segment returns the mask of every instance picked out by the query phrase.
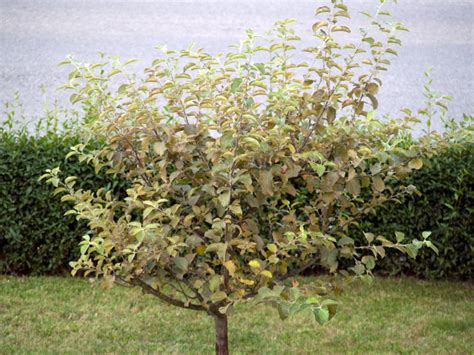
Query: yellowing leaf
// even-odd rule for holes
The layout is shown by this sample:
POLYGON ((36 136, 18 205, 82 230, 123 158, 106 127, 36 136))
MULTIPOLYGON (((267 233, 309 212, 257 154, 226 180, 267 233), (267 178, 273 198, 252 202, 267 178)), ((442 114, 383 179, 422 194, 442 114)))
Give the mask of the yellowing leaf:
POLYGON ((260 262, 258 260, 254 259, 255 260, 251 260, 249 263, 250 266, 254 268, 260 268, 260 262))
POLYGON ((259 122, 258 121, 256 117, 250 114, 243 114, 242 117, 244 119, 249 120, 255 123, 259 122))
POLYGON ((372 178, 373 186, 374 190, 378 192, 382 192, 385 188, 385 184, 383 180, 380 176, 376 176, 372 178))
POLYGON ((260 185, 263 194, 269 196, 273 195, 273 176, 271 171, 265 170, 261 170, 259 173, 258 181, 260 185))
POLYGON ((255 281, 247 279, 240 278, 239 281, 244 284, 247 285, 251 286, 255 284, 255 281))
POLYGON ((367 85, 367 90, 370 94, 375 95, 377 94, 379 90, 379 86, 375 83, 370 83, 368 84, 367 85))
POLYGON ((254 80, 256 81, 251 82, 250 86, 256 86, 266 90, 267 89, 267 85, 260 81, 254 80))
POLYGON ((354 178, 346 182, 346 188, 348 192, 355 196, 357 196, 360 194, 361 190, 359 179, 355 178, 354 178))
POLYGON ((234 276, 236 269, 236 267, 232 260, 229 260, 224 263, 225 268, 228 270, 228 271, 231 276, 234 276))
POLYGON ((234 113, 238 113, 240 112, 240 108, 235 106, 233 107, 228 108, 225 112, 226 115, 229 115, 234 113))
POLYGON ((342 32, 351 33, 351 30, 346 26, 336 26, 332 28, 332 32, 342 32))
POLYGON ((204 245, 200 245, 196 247, 196 252, 198 255, 202 255, 205 253, 206 247, 204 245))
POLYGON ((267 278, 272 278, 273 276, 271 272, 267 270, 264 270, 260 272, 260 276, 261 275, 267 278))
POLYGON ((223 291, 217 291, 210 296, 210 300, 214 302, 218 302, 223 300, 227 298, 227 294, 223 291))
POLYGON ((416 170, 421 169, 423 165, 423 161, 421 159, 417 158, 412 160, 411 160, 408 165, 411 169, 415 169, 416 170))
POLYGON ((260 148, 260 144, 259 141, 254 138, 250 137, 245 137, 241 140, 245 143, 249 145, 254 148, 260 148))
POLYGON ((230 207, 229 209, 234 215, 238 217, 242 216, 243 212, 238 200, 236 200, 230 207))
POLYGON ((322 13, 329 13, 331 11, 329 7, 327 6, 322 6, 317 8, 315 14, 318 15, 322 13))
POLYGON ((348 12, 343 10, 344 11, 339 11, 335 13, 335 17, 343 17, 350 18, 350 16, 348 12))
POLYGON ((158 142, 153 145, 153 149, 156 155, 161 156, 164 154, 166 150, 166 146, 164 142, 158 142))
POLYGON ((272 253, 276 253, 277 251, 277 246, 275 244, 271 243, 267 245, 268 250, 272 252, 272 253))
POLYGON ((218 289, 222 282, 221 276, 215 274, 211 276, 209 280, 209 288, 211 291, 212 292, 216 291, 218 289))
POLYGON ((328 25, 328 21, 320 21, 315 23, 312 25, 312 29, 314 33, 315 32, 320 29, 320 28, 325 27, 328 25))

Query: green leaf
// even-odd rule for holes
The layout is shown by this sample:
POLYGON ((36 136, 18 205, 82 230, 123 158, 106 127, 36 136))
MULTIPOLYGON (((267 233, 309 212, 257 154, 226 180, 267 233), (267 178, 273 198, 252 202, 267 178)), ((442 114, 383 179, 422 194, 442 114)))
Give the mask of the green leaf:
POLYGON ((135 58, 131 58, 127 60, 126 60, 123 65, 125 66, 133 63, 139 61, 139 59, 135 58))
POLYGON ((230 199, 231 195, 230 191, 226 191, 221 194, 220 194, 218 198, 219 202, 223 208, 226 208, 230 203, 230 199))
POLYGON ((254 63, 254 66, 259 70, 261 74, 264 74, 265 72, 265 67, 264 63, 254 63))
POLYGON ((306 305, 307 304, 317 304, 319 305, 320 298, 318 297, 310 297, 305 300, 306 305))
POLYGON ((437 247, 430 241, 425 241, 425 245, 431 249, 438 255, 439 253, 439 251, 437 247))
POLYGON ((220 138, 220 144, 223 146, 221 147, 227 148, 232 147, 234 143, 235 130, 227 130, 220 138))
POLYGON ((326 299, 321 303, 321 307, 325 307, 328 309, 329 313, 329 320, 330 320, 335 316, 337 312, 337 308, 338 304, 336 301, 330 299, 326 299))
POLYGON ((338 246, 350 245, 354 245, 354 241, 353 239, 346 236, 347 237, 342 237, 342 238, 338 240, 338 246))
POLYGON ((374 256, 370 255, 368 255, 363 257, 362 258, 361 260, 364 265, 365 265, 368 270, 372 270, 375 266, 375 260, 374 256))
POLYGON ((227 243, 212 243, 208 245, 206 249, 206 252, 215 252, 218 256, 221 261, 225 261, 225 256, 227 248, 227 243))
POLYGON ((353 268, 352 266, 352 270, 357 274, 355 275, 360 275, 364 273, 365 272, 365 268, 364 265, 359 263, 360 264, 356 264, 353 268))
POLYGON ((210 296, 210 300, 213 302, 218 302, 226 299, 227 298, 227 294, 223 291, 217 291, 210 296))
POLYGON ((84 255, 89 247, 89 246, 88 242, 87 244, 83 244, 80 248, 80 253, 84 255))
POLYGON ((290 306, 286 303, 281 302, 283 303, 277 303, 277 309, 281 320, 284 320, 288 318, 290 314, 290 306))
POLYGON ((407 253, 411 258, 415 259, 417 255, 419 248, 415 244, 411 244, 406 246, 407 253))
POLYGON ((405 234, 401 232, 397 231, 396 230, 395 234, 397 242, 400 243, 405 239, 405 234))
POLYGON ((432 233, 431 231, 423 231, 422 234, 423 239, 427 239, 432 233))
POLYGON ((388 48, 387 50, 386 48, 386 52, 393 55, 398 56, 398 52, 395 50, 391 48, 388 48))
POLYGON ((189 263, 187 259, 183 257, 176 257, 174 260, 174 264, 178 270, 182 272, 186 272, 188 269, 189 263))
POLYGON ((324 173, 325 173, 326 169, 325 165, 320 164, 316 164, 314 168, 314 169, 320 178, 324 173))
POLYGON ((328 320, 329 322, 330 313, 329 315, 329 310, 325 308, 318 308, 320 307, 313 309, 313 313, 317 322, 321 325, 324 325, 328 320))
POLYGON ((363 233, 365 237, 369 244, 373 241, 375 237, 373 233, 367 233, 365 232, 363 233))
POLYGON ((243 80, 241 78, 237 78, 233 80, 231 86, 231 92, 233 93, 237 92, 241 85, 243 80))
POLYGON ((366 96, 370 99, 372 106, 374 110, 378 108, 378 101, 374 95, 370 93, 367 93, 366 96))

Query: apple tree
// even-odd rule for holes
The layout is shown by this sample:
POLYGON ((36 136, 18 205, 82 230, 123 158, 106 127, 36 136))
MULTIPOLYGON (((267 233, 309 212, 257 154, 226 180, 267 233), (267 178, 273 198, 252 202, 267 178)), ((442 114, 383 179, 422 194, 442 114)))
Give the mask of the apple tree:
POLYGON ((84 108, 83 143, 73 147, 69 156, 76 155, 80 163, 89 164, 128 183, 125 196, 116 196, 105 187, 93 192, 75 188, 76 176, 62 178, 58 168, 49 170, 44 176, 73 208, 68 212, 87 222, 90 230, 80 243, 81 257, 70 264, 75 272, 101 277, 106 287, 115 283, 138 287, 170 305, 209 314, 215 321, 217 354, 228 354, 227 326, 228 314, 240 302, 268 303, 276 307, 282 319, 304 310, 311 311, 321 325, 334 316, 338 304, 327 296, 339 289, 343 279, 370 277, 377 261, 384 257, 386 248, 394 248, 413 257, 423 245, 434 248, 426 233, 413 243, 404 244, 401 232, 394 239, 365 232, 366 242, 353 240, 351 232, 365 215, 381 205, 415 191, 415 187, 403 185, 403 178, 423 165, 423 157, 430 154, 438 137, 435 133, 408 144, 404 134, 417 119, 410 114, 395 119, 377 116, 377 94, 382 84, 380 73, 386 70, 400 43, 397 33, 406 30, 401 23, 388 23, 383 0, 373 13, 367 13, 369 24, 354 44, 344 36, 351 32, 348 8, 343 1, 334 0, 317 9, 310 46, 303 46, 288 20, 277 22, 272 31, 262 37, 248 29, 246 38, 224 54, 210 55, 198 47, 177 51, 160 47, 160 54, 140 77, 127 72, 129 61, 123 65, 115 58, 103 57, 98 64, 82 64, 70 57, 65 61, 72 69, 67 87, 74 91, 70 99, 84 108), (335 277, 301 288, 292 278, 313 267, 322 268, 335 277))

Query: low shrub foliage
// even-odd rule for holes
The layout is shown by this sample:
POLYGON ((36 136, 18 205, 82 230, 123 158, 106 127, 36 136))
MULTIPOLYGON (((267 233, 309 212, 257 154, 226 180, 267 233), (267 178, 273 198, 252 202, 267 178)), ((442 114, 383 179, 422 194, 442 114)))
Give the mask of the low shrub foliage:
MULTIPOLYGON (((51 189, 38 181, 38 177, 44 172, 44 166, 52 164, 60 166, 66 173, 80 176, 79 186, 86 189, 95 189, 99 184, 113 190, 120 184, 118 180, 102 174, 96 174, 93 168, 73 160, 66 163, 64 158, 71 146, 79 143, 79 138, 62 130, 55 125, 49 125, 48 129, 34 133, 24 128, 15 129, 10 123, 16 117, 10 116, 0 129, 0 273, 40 275, 65 273, 69 271, 68 262, 79 256, 78 242, 88 229, 86 224, 78 221, 73 217, 64 215, 68 207, 59 203, 59 199, 52 196, 51 189)), ((39 120, 46 127, 52 121, 49 117, 39 120)))
POLYGON ((410 177, 408 182, 416 186, 420 193, 404 197, 400 203, 392 203, 376 210, 374 214, 368 215, 362 224, 362 229, 370 230, 374 233, 395 236, 396 231, 404 233, 406 239, 411 240, 418 237, 422 231, 432 231, 430 238, 439 250, 439 256, 435 257, 432 253, 422 250, 414 260, 389 252, 386 258, 379 263, 377 271, 384 274, 397 275, 412 275, 425 278, 473 279, 474 258, 474 144, 470 141, 460 145, 456 144, 446 151, 430 159, 425 166, 410 177))
MULTIPOLYGON (((64 173, 78 175, 81 185, 97 191, 100 181, 91 167, 63 159, 71 147, 79 142, 79 137, 68 136, 57 130, 50 130, 47 135, 33 135, 27 131, 19 132, 4 129, 0 133, 0 235, 0 273, 39 275, 60 274, 69 271, 68 263, 79 256, 78 242, 88 230, 86 224, 77 222, 75 218, 63 215, 69 208, 58 203, 59 199, 51 196, 51 189, 38 182, 38 177, 43 174, 44 163, 60 165, 64 173)), ((377 234, 395 237, 395 231, 403 231, 407 240, 417 239, 422 231, 432 231, 431 240, 438 247, 440 255, 437 259, 432 252, 421 250, 415 260, 391 253, 377 265, 376 272, 389 275, 410 275, 433 279, 451 278, 472 279, 474 266, 472 246, 474 242, 473 218, 474 194, 474 148, 471 142, 453 148, 428 160, 423 168, 413 174, 409 179, 409 183, 417 187, 420 193, 405 198, 399 203, 390 203, 364 218, 361 229, 370 230, 377 234)), ((110 185, 117 189, 121 181, 109 175, 110 185)))
MULTIPOLYGON (((77 222, 72 216, 63 216, 68 207, 57 203, 59 199, 51 196, 51 189, 38 182, 38 177, 43 174, 44 164, 60 165, 64 173, 79 176, 80 185, 97 191, 100 180, 91 167, 63 159, 71 147, 81 140, 70 131, 68 135, 56 129, 50 129, 47 134, 34 135, 26 131, 13 131, 4 127, 0 134, 0 207, 2 211, 0 215, 0 273, 40 275, 60 274, 69 270, 68 262, 80 256, 77 244, 88 230, 86 224, 77 222)), ((377 234, 395 237, 395 231, 403 231, 407 240, 417 239, 423 231, 432 231, 431 240, 438 247, 440 255, 437 259, 431 251, 421 251, 415 260, 391 253, 377 265, 376 272, 391 275, 411 275, 432 279, 449 278, 472 279, 474 234, 472 223, 473 218, 474 150, 472 142, 454 147, 426 161, 425 166, 410 177, 408 182, 417 187, 420 193, 406 197, 399 203, 390 203, 365 217, 361 229, 370 230, 377 234)), ((119 179, 109 175, 110 185, 118 191, 119 179)))
MULTIPOLYGON (((74 218, 64 216, 66 209, 53 198, 50 190, 38 182, 38 177, 44 169, 44 164, 57 164, 61 165, 68 150, 68 143, 59 135, 51 133, 41 137, 32 136, 25 131, 20 133, 0 132, 0 210, 0 241, 1 247, 0 267, 2 272, 21 274, 44 274, 57 273, 63 271, 69 260, 78 256, 76 245, 79 234, 86 232, 85 225, 78 224, 74 218)), ((89 172, 93 174, 93 169, 86 167, 72 167, 68 171, 74 171, 87 179, 89 172)), ((71 144, 76 143, 72 139, 71 144)))

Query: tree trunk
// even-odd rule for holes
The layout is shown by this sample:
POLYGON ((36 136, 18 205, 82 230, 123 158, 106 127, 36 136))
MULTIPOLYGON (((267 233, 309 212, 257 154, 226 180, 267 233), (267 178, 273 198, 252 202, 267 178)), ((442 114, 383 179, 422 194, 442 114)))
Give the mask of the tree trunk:
POLYGON ((228 342, 228 330, 227 315, 218 313, 213 315, 215 323, 215 334, 216 338, 215 341, 216 355, 229 355, 228 342))

